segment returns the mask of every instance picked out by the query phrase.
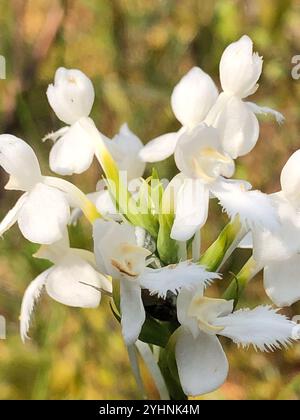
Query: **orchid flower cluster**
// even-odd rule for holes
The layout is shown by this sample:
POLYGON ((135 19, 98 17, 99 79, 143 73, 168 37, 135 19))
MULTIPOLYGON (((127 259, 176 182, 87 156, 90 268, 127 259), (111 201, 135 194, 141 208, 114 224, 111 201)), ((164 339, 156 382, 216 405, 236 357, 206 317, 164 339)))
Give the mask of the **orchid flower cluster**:
POLYGON ((249 153, 255 146, 259 137, 258 114, 272 114, 280 124, 284 117, 277 111, 249 102, 245 99, 257 90, 263 62, 262 57, 253 52, 253 43, 247 35, 225 48, 220 63, 221 93, 209 75, 196 66, 183 76, 172 92, 171 105, 175 116, 182 126, 179 131, 161 135, 144 145, 125 123, 111 140, 99 131, 90 116, 95 96, 92 81, 79 70, 59 68, 47 90, 47 97, 52 110, 65 126, 43 138, 53 142, 49 160, 51 170, 60 176, 84 173, 96 157, 105 175, 92 193, 86 194, 64 178, 42 175, 36 155, 27 142, 12 135, 0 135, 0 164, 10 176, 5 189, 22 191, 22 195, 0 224, 1 236, 16 222, 26 240, 42 245, 33 257, 49 260, 53 265, 31 282, 25 292, 21 308, 20 332, 23 342, 27 339, 34 307, 44 290, 53 299, 65 305, 84 308, 97 308, 102 295, 106 295, 113 315, 118 319, 136 378, 140 384, 138 352, 145 359, 161 397, 176 399, 208 393, 222 386, 228 374, 228 361, 218 337, 225 336, 244 349, 252 345, 259 351, 271 351, 288 345, 300 337, 298 324, 279 312, 280 308, 300 300, 300 149, 291 156, 281 172, 281 191, 268 195, 253 189, 249 182, 233 178, 236 159, 249 153), (220 298, 207 297, 206 291, 213 282, 223 282, 222 266, 237 247, 250 247, 253 254, 220 298), (201 250, 201 231, 208 218, 209 202, 216 198, 230 220, 217 238, 206 250, 201 250), (273 305, 237 309, 240 296, 248 282, 263 269, 265 290, 273 305), (71 247, 68 230, 70 224, 76 225, 84 215, 92 227, 94 247, 92 251, 71 247), (154 168, 149 176, 143 179, 146 163, 161 161, 173 155, 179 173, 169 182, 160 179, 154 168))

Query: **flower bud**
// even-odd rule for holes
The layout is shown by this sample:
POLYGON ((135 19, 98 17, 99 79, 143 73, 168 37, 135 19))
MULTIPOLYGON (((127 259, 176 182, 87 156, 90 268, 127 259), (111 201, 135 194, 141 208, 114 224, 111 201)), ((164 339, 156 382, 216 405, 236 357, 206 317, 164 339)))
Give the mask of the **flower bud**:
POLYGON ((221 58, 220 65, 220 79, 223 90, 227 93, 235 95, 241 98, 244 98, 254 93, 257 88, 257 82, 261 74, 263 61, 261 57, 257 53, 253 53, 253 45, 252 41, 248 36, 244 35, 237 41, 229 45, 225 50, 221 58))
POLYGON ((51 107, 59 119, 65 123, 72 125, 82 117, 88 117, 91 111, 93 104, 95 95, 93 86, 91 81, 85 74, 78 70, 73 69, 69 70, 61 67, 56 70, 54 84, 49 84, 47 91, 47 97, 51 107))
POLYGON ((215 102, 218 96, 218 90, 210 76, 203 71, 198 67, 193 67, 179 82, 174 89, 171 98, 171 103, 173 111, 176 117, 181 124, 190 128, 194 127, 202 122, 210 109, 215 102))

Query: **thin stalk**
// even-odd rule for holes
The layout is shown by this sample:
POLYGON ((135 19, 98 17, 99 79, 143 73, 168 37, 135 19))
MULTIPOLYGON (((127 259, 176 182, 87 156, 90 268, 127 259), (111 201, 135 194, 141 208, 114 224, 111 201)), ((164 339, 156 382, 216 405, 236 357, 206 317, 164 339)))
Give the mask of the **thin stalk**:
POLYGON ((200 229, 195 233, 192 245, 192 258, 194 262, 197 262, 199 260, 201 253, 201 231, 200 229))
POLYGON ((187 259, 187 245, 185 241, 178 241, 178 260, 181 261, 186 261, 187 259))
POLYGON ((251 256, 249 259, 239 272, 234 278, 224 293, 223 298, 227 300, 234 300, 236 306, 246 286, 251 279, 259 272, 261 268, 251 256))
POLYGON ((145 389, 141 375, 138 360, 137 350, 135 344, 127 346, 127 350, 131 367, 133 372, 134 377, 136 382, 137 388, 140 391, 142 399, 147 399, 145 389))
POLYGON ((160 369, 150 348, 149 345, 139 340, 136 342, 136 346, 149 371, 150 372, 155 384, 161 400, 170 400, 170 396, 164 379, 160 369))

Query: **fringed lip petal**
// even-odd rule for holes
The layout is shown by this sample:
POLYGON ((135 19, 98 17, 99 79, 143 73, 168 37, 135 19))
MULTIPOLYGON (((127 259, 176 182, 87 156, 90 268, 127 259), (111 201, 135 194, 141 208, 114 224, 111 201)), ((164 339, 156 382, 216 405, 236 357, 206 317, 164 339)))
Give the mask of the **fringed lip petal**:
POLYGON ((296 324, 288 319, 270 306, 259 306, 251 310, 249 309, 242 309, 226 316, 219 317, 214 321, 214 325, 224 327, 219 334, 227 337, 240 346, 245 347, 252 345, 256 348, 262 351, 271 351, 278 348, 287 346, 292 341, 293 337, 294 328, 296 324))
POLYGON ((194 290, 200 287, 208 286, 214 279, 219 279, 220 275, 217 273, 207 272, 205 267, 190 261, 184 261, 175 265, 171 265, 158 269, 153 269, 149 268, 141 275, 140 280, 141 286, 149 290, 151 294, 156 294, 160 297, 165 298, 168 291, 170 291, 177 294, 182 288, 189 290, 194 290))
POLYGON ((39 298, 48 276, 51 273, 52 267, 42 273, 34 280, 30 283, 25 292, 23 298, 21 307, 20 322, 20 333, 22 341, 25 342, 25 340, 29 338, 28 336, 28 332, 30 325, 31 316, 34 309, 35 304, 39 298))

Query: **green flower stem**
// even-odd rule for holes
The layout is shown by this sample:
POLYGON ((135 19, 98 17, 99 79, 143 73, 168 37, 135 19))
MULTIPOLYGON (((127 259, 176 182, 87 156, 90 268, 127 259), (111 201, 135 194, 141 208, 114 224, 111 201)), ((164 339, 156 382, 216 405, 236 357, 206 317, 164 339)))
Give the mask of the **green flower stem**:
POLYGON ((227 289, 223 295, 223 298, 227 300, 234 300, 236 306, 245 288, 248 283, 260 270, 260 268, 254 259, 251 256, 249 259, 232 281, 227 289))
POLYGON ((239 218, 235 218, 234 220, 227 224, 220 234, 216 240, 206 251, 202 256, 199 261, 200 264, 205 266, 208 271, 217 271, 221 265, 225 262, 225 257, 228 258, 235 248, 238 243, 242 238, 244 234, 242 226, 239 220, 239 218))

